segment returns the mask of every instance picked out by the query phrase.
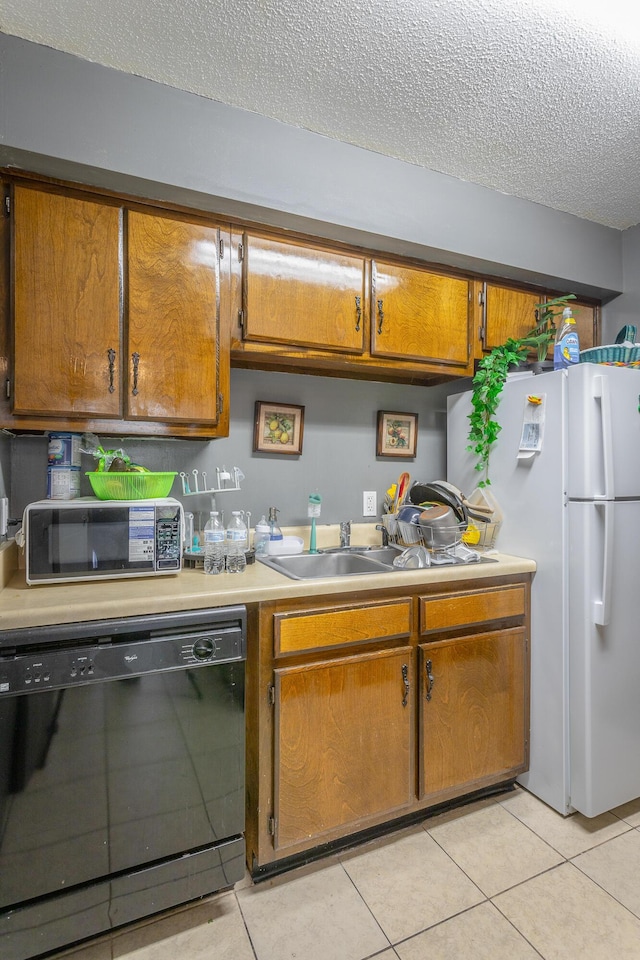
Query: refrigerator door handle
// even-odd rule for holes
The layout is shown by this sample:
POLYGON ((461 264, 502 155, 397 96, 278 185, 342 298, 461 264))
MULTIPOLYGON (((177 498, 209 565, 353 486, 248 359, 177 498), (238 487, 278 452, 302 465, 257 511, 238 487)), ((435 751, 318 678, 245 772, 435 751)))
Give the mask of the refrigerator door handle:
POLYGON ((614 495, 614 483, 613 466, 614 462, 613 451, 613 429, 611 409, 611 399, 608 379, 601 375, 593 377, 593 396, 600 404, 600 417, 603 460, 604 488, 603 499, 611 499, 614 495))
MULTIPOLYGON (((603 514, 603 530, 601 564, 600 599, 593 600, 593 619, 595 624, 599 626, 608 626, 610 613, 612 582, 613 554, 613 512, 614 504, 609 502, 594 502, 594 508, 603 514)), ((598 591, 594 588, 593 595, 598 597, 598 591)), ((598 584, 593 585, 597 588, 598 584)))

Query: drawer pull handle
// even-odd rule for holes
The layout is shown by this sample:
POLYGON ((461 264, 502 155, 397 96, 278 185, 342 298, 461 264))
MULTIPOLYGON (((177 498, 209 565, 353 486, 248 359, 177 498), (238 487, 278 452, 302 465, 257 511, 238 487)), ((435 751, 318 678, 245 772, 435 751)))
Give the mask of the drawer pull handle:
POLYGON ((356 313, 356 317, 357 319, 355 328, 356 332, 360 331, 361 320, 362 316, 361 301, 361 297, 357 296, 355 297, 356 313))
POLYGON ((432 662, 429 658, 428 660, 426 660, 425 668, 427 684, 426 687, 426 700, 429 701, 431 700, 432 692, 434 684, 434 678, 432 672, 432 662))
POLYGON ((404 688, 404 694, 402 704, 404 708, 408 705, 408 701, 410 688, 408 677, 408 668, 407 664, 402 664, 402 676, 404 688))
POLYGON ((116 352, 113 348, 109 348, 107 352, 109 365, 109 392, 114 393, 115 389, 114 385, 115 367, 116 352))
POLYGON ((383 304, 383 300, 380 298, 377 302, 378 320, 378 327, 377 331, 380 336, 382 332, 383 323, 384 319, 383 304))

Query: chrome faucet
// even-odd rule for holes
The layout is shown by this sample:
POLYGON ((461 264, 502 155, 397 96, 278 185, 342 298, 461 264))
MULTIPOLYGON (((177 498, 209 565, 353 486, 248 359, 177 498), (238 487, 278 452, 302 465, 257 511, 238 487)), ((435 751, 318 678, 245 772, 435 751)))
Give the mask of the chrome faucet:
POLYGON ((340 524, 340 547, 346 547, 350 546, 351 525, 351 521, 341 521, 340 524))
POLYGON ((382 546, 385 547, 389 545, 389 540, 388 531, 386 527, 381 524, 377 524, 375 529, 381 531, 382 537, 382 546))

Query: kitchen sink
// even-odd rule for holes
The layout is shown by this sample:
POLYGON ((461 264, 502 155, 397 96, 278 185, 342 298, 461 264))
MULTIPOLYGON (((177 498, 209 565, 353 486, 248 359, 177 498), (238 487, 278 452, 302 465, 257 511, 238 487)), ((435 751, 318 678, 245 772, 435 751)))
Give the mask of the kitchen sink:
POLYGON ((399 553, 392 548, 364 549, 360 552, 342 549, 314 554, 306 554, 260 557, 260 562, 293 579, 312 579, 388 573, 394 570, 393 559, 399 553))
POLYGON ((321 549, 319 553, 326 554, 352 554, 361 555, 367 558, 374 559, 385 564, 392 565, 394 560, 402 553, 404 547, 383 546, 369 545, 351 546, 328 548, 321 549))

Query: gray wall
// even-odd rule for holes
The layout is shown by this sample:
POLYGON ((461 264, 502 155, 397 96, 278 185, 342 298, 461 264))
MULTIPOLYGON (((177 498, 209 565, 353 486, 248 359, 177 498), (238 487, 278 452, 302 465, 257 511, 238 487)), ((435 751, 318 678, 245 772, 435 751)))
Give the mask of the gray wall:
POLYGON ((622 289, 621 232, 531 203, 155 83, 106 68, 42 46, 0 34, 0 164, 10 163, 36 171, 130 191, 144 196, 174 199, 198 207, 357 242, 378 248, 510 277, 546 283, 563 290, 608 297, 622 289))
MULTIPOLYGON (((420 480, 444 478, 446 388, 428 388, 233 369, 231 380, 231 418, 230 437, 208 442, 100 438, 108 449, 122 445, 131 458, 154 470, 205 470, 210 480, 215 478, 215 466, 239 467, 246 476, 240 493, 227 493, 217 497, 217 506, 227 514, 233 509, 251 510, 253 524, 273 505, 279 507, 281 523, 289 525, 307 522, 308 495, 317 490, 323 497, 320 522, 335 523, 346 518, 362 522, 362 490, 376 490, 380 509, 384 492, 404 469, 420 480), (298 457, 253 452, 254 401, 259 400, 298 404, 305 406, 303 449, 298 457), (418 413, 419 434, 416 459, 376 458, 377 410, 418 413)), ((26 503, 46 496, 47 440, 44 436, 16 437, 9 441, 12 448, 11 516, 20 516, 26 503)), ((202 506, 201 501, 186 497, 183 501, 187 510, 202 506)), ((93 469, 93 460, 83 457, 83 470, 93 469)), ((83 494, 90 495, 88 481, 84 478, 83 494)), ((177 481, 171 493, 175 495, 182 490, 177 481)))
POLYGON ((627 324, 634 324, 638 331, 638 338, 640 342, 640 226, 636 226, 625 231, 622 235, 622 245, 623 295, 612 301, 603 309, 603 343, 613 343, 617 334, 621 327, 627 324))

